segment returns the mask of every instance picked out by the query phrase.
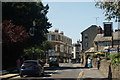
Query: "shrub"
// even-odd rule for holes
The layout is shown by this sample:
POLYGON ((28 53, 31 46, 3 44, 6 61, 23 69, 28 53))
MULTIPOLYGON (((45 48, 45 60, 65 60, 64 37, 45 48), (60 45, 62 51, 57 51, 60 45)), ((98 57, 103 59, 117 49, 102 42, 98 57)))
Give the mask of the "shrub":
POLYGON ((120 53, 112 53, 114 54, 110 54, 111 64, 114 65, 119 65, 120 63, 120 53))

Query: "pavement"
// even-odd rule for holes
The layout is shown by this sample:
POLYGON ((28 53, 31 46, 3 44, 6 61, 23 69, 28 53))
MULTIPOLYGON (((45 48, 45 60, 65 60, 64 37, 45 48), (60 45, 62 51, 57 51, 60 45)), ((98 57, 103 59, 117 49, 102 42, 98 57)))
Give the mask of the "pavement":
POLYGON ((6 74, 10 73, 9 72, 5 70, 1 70, 3 71, 0 71, 0 76, 6 74))
MULTIPOLYGON (((82 69, 82 71, 78 80, 80 79, 81 80, 81 79, 86 80, 107 80, 107 78, 105 78, 103 74, 96 68, 92 68, 88 69, 89 68, 86 68, 82 69)), ((1 71, 0 72, 0 79, 7 79, 18 76, 20 74, 16 73, 11 73, 5 70, 1 71)), ((48 64, 46 64, 44 65, 48 67, 48 64)), ((82 65, 81 65, 82 67, 84 66, 82 65)))
POLYGON ((88 69, 83 69, 81 78, 84 80, 109 80, 96 68, 92 68, 88 69))

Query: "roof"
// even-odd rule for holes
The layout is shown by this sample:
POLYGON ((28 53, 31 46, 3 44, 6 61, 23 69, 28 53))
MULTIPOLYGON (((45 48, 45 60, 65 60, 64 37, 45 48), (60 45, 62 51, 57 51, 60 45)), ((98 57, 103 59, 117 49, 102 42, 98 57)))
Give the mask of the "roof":
MULTIPOLYGON (((97 34, 94 40, 95 42, 106 41, 111 41, 112 40, 112 36, 107 37, 109 36, 105 37, 104 34, 97 34)), ((120 40, 120 31, 116 31, 118 32, 113 32, 113 40, 120 40)))
POLYGON ((85 52, 85 53, 94 52, 95 52, 95 51, 94 47, 92 47, 86 51, 85 52))
POLYGON ((81 32, 81 34, 86 31, 90 29, 90 28, 97 27, 96 25, 92 25, 86 29, 85 30, 81 32))
POLYGON ((116 31, 118 32, 114 32, 113 35, 113 40, 120 40, 120 31, 116 31))
POLYGON ((46 34, 51 34, 60 35, 72 40, 73 39, 69 37, 61 34, 62 33, 58 33, 53 31, 50 31, 46 34))
POLYGON ((95 42, 102 41, 111 41, 112 39, 111 35, 110 37, 104 37, 104 34, 97 34, 94 40, 95 42))

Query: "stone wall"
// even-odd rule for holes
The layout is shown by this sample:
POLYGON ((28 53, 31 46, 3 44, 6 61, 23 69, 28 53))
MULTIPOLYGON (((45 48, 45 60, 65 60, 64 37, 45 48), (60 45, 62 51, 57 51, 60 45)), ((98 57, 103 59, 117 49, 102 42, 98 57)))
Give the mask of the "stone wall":
POLYGON ((120 80, 120 65, 118 66, 111 66, 112 76, 112 78, 118 78, 120 80))
MULTIPOLYGON (((117 80, 120 80, 120 65, 118 66, 114 66, 110 64, 110 60, 101 60, 100 69, 99 69, 103 75, 107 78, 112 79, 116 79, 117 77, 117 80)), ((96 61, 95 58, 92 62, 93 67, 96 67, 96 61)))

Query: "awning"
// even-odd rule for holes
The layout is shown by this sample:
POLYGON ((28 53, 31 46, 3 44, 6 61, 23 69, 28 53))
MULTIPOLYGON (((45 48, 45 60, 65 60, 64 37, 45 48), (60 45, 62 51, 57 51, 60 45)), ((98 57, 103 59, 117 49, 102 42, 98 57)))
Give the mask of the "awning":
POLYGON ((97 52, 94 54, 106 54, 102 52, 101 52, 97 52))
POLYGON ((95 52, 95 51, 94 47, 92 47, 86 51, 84 52, 87 53, 95 52))

